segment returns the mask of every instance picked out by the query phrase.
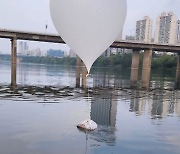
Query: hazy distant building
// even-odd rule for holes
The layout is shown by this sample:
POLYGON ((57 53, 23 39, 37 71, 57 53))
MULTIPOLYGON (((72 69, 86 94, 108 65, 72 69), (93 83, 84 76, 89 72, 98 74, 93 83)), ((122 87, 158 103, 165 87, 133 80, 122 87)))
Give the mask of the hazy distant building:
POLYGON ((135 36, 130 36, 126 35, 125 40, 128 41, 135 41, 136 40, 135 36))
POLYGON ((105 57, 110 57, 112 53, 112 50, 109 46, 109 48, 105 50, 105 52, 101 55, 105 57))
POLYGON ((136 40, 142 42, 151 42, 152 34, 152 25, 153 23, 152 19, 147 16, 145 16, 143 20, 140 20, 136 22, 136 40))
MULTIPOLYGON (((135 36, 131 36, 130 34, 130 36, 126 35, 125 40, 128 42, 132 42, 136 41, 136 37, 135 36)), ((129 54, 127 53, 132 53, 133 50, 131 49, 123 49, 125 54, 126 53, 129 54)))
POLYGON ((56 57, 61 58, 65 56, 65 52, 60 50, 55 50, 51 49, 47 51, 47 56, 52 57, 56 57))
POLYGON ((42 56, 42 52, 41 52, 40 48, 38 48, 34 50, 34 56, 36 56, 41 57, 42 56))
POLYGON ((110 57, 112 55, 120 54, 129 53, 129 50, 122 48, 112 48, 110 47, 101 55, 105 57, 110 57))
POLYGON ((76 54, 71 48, 69 52, 69 57, 71 58, 75 58, 76 56, 76 54))
POLYGON ((156 24, 155 39, 155 43, 166 44, 175 44, 176 42, 176 26, 177 24, 176 15, 171 12, 167 13, 163 12, 160 16, 157 17, 156 24))
POLYGON ((38 49, 28 50, 26 55, 29 56, 34 56, 41 57, 42 56, 42 52, 41 52, 40 48, 36 48, 38 49))
POLYGON ((64 57, 68 57, 68 53, 66 51, 62 51, 64 52, 64 57))
POLYGON ((27 55, 29 48, 28 44, 26 43, 28 42, 20 41, 19 44, 19 53, 22 55, 27 55))
POLYGON ((180 20, 177 21, 176 30, 176 44, 180 44, 180 20))

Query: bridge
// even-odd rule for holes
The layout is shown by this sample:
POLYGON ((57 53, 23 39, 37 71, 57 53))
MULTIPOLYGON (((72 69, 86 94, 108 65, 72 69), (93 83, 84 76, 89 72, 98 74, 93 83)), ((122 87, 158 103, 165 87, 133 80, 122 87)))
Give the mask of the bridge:
MULTIPOLYGON (((21 40, 37 41, 42 42, 62 43, 66 44, 65 43, 61 37, 59 35, 55 34, 36 33, 31 32, 19 31, 3 29, 0 29, 0 38, 12 39, 21 40)), ((118 48, 122 48, 138 50, 145 50, 150 49, 154 51, 169 52, 175 52, 180 53, 180 46, 170 45, 165 45, 152 43, 134 42, 136 41, 131 42, 127 41, 121 41, 119 42, 114 42, 111 46, 111 47, 118 48)))
MULTIPOLYGON (((139 66, 139 54, 141 50, 144 50, 143 66, 142 71, 142 79, 141 87, 147 89, 149 86, 151 67, 152 55, 152 51, 171 52, 177 53, 178 55, 176 75, 176 86, 177 84, 179 88, 180 86, 180 46, 165 44, 148 43, 138 42, 132 41, 134 42, 126 41, 122 41, 115 41, 111 46, 111 47, 118 48, 133 49, 133 54, 131 70, 131 85, 132 87, 136 87, 138 78, 139 66)), ((10 39, 11 41, 11 56, 12 58, 11 63, 12 67, 11 74, 11 84, 14 85, 16 84, 16 71, 17 51, 17 40, 24 40, 35 41, 44 42, 61 43, 65 43, 61 37, 55 34, 49 34, 32 32, 20 31, 10 30, 4 29, 0 29, 0 38, 10 39)), ((86 69, 83 72, 83 86, 87 85, 86 84, 86 77, 85 77, 87 72, 86 69)), ((81 71, 77 70, 77 83, 81 83, 79 82, 80 78, 80 75, 78 75, 81 71)), ((77 60, 77 65, 80 66, 81 64, 80 60, 78 58, 77 60)))

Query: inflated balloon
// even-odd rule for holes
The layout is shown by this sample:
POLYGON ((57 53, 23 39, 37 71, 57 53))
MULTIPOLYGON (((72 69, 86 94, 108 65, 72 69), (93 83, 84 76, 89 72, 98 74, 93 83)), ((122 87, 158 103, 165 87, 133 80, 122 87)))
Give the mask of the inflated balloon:
POLYGON ((54 24, 59 34, 62 38, 78 56, 82 59, 86 66, 89 73, 91 67, 95 60, 109 47, 122 32, 123 27, 125 20, 127 9, 127 5, 126 0, 50 0, 50 6, 51 16, 54 24))

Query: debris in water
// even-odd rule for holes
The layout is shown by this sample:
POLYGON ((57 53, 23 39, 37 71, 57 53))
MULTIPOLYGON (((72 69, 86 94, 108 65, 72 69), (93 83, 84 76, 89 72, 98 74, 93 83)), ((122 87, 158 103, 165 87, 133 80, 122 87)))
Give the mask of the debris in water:
POLYGON ((91 131, 96 129, 97 128, 97 124, 92 120, 88 119, 82 122, 77 125, 77 128, 79 128, 91 131))

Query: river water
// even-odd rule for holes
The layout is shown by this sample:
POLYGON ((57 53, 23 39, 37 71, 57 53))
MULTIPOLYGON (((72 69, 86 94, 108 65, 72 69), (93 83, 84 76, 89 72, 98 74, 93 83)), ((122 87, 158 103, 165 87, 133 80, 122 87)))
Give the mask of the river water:
POLYGON ((9 63, 1 63, 0 68, 0 154, 72 154, 117 154, 121 153, 126 154, 179 154, 180 148, 180 91, 174 89, 175 70, 169 70, 163 71, 156 70, 152 72, 150 87, 150 91, 144 91, 140 89, 134 90, 129 88, 130 82, 130 70, 117 68, 112 69, 102 68, 94 68, 92 74, 88 80, 88 90, 83 90, 79 88, 75 88, 75 84, 76 68, 72 67, 25 64, 19 64, 17 71, 17 87, 10 87, 11 76, 9 63), (89 117, 98 124, 98 128, 94 131, 90 132, 85 132, 77 129, 75 125, 89 117))

